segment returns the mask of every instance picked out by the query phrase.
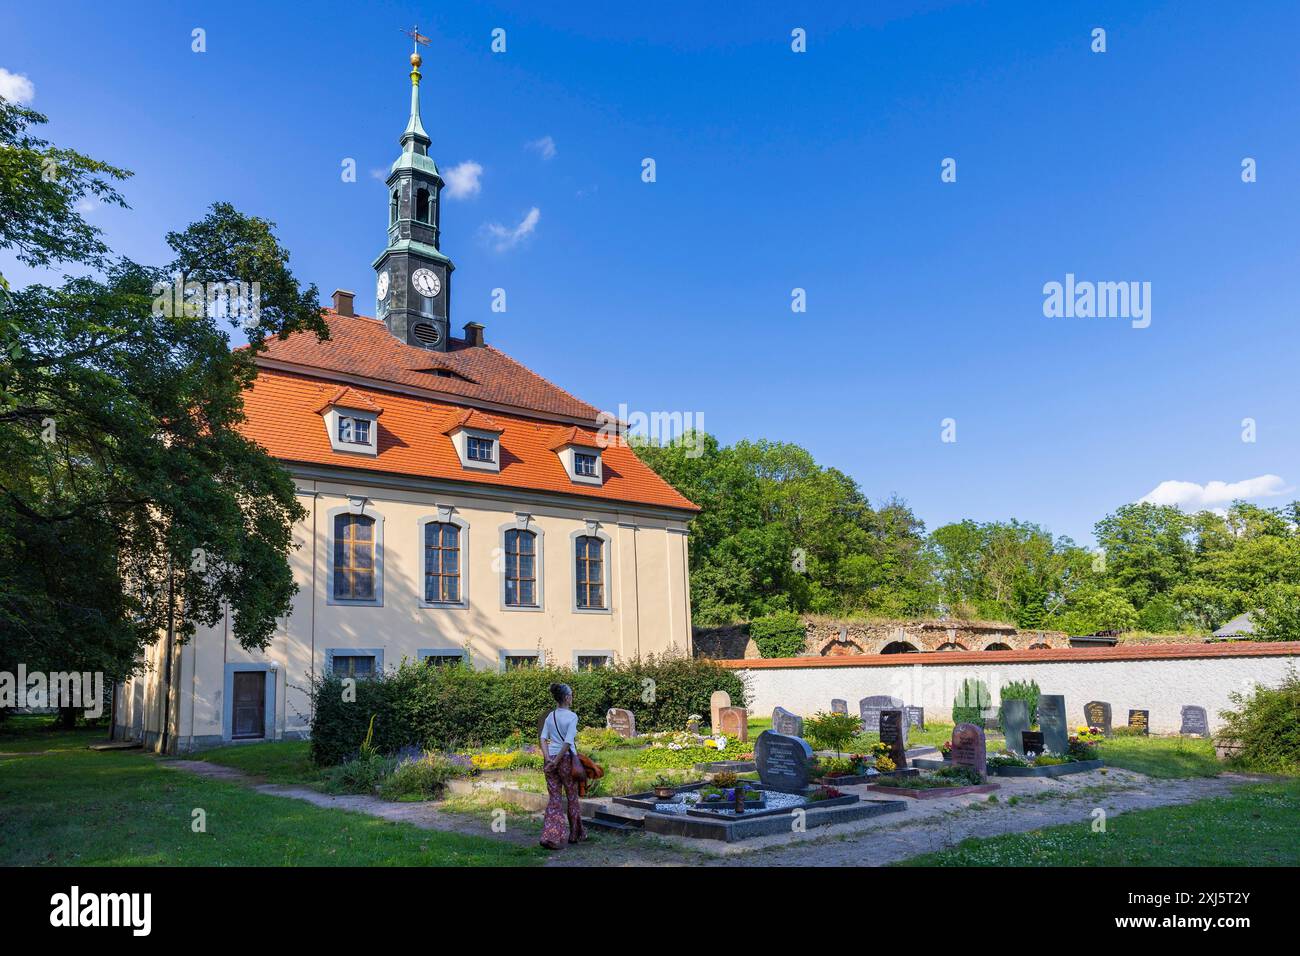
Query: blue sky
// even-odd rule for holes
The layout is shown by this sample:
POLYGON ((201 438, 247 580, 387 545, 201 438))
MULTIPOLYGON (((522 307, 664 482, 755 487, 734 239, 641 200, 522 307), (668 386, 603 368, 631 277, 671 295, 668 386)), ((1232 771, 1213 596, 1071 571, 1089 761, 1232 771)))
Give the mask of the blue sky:
MULTIPOLYGON (((1263 504, 1283 503, 1300 477, 1296 347, 1300 127, 1295 112, 1297 11, 1292 3, 1050 3, 951 2, 724 6, 660 3, 609 11, 606 4, 459 4, 8 4, 0 10, 0 68, 29 80, 49 137, 135 171, 124 191, 133 209, 91 211, 116 250, 146 263, 166 260, 163 238, 221 199, 275 221, 301 279, 358 291, 358 309, 373 314, 373 260, 385 243, 386 194, 371 172, 391 163, 407 116, 409 43, 399 30, 416 22, 434 41, 424 52, 423 119, 441 169, 478 163, 477 193, 444 202, 442 247, 457 264, 452 323, 485 322, 488 340, 601 408, 693 412, 725 442, 759 437, 796 442, 855 477, 871 499, 902 495, 931 528, 959 518, 1032 520, 1088 544, 1095 519, 1171 480, 1166 499, 1219 506, 1229 494, 1193 486, 1239 482, 1263 504), (1070 273, 1082 280, 1151 283, 1151 326, 1136 330, 1126 318, 1045 318, 1043 286, 1070 273), (506 249, 492 235, 516 229, 535 208, 535 227, 506 249), (507 290, 508 313, 490 311, 492 288, 507 290), (807 30, 807 53, 791 51, 792 29, 807 30), (941 161, 956 159, 957 182, 941 183, 941 161), (506 53, 490 52, 492 29, 506 30, 506 53), (793 288, 806 289, 807 312, 791 312, 793 288), (655 159, 657 182, 641 182, 642 158, 655 159), (192 29, 206 30, 206 53, 191 52, 192 29), (1242 183, 1243 158, 1257 161, 1257 182, 1242 183), (1106 29, 1106 53, 1091 52, 1095 27, 1106 29), (1242 419, 1256 420, 1257 441, 1242 442, 1242 419), (956 442, 940 440, 945 418, 956 419, 956 442), (356 183, 339 176, 345 158, 357 162, 356 183), (527 145, 550 136, 555 154, 527 145)), ((0 256, 0 268, 21 286, 37 276, 0 256)))

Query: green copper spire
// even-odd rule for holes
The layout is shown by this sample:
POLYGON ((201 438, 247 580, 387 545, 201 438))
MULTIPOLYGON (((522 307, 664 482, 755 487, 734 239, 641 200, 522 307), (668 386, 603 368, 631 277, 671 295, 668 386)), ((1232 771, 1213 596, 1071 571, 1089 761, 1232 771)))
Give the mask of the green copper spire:
POLYGON ((431 141, 422 124, 420 113, 419 86, 421 75, 419 68, 422 60, 418 52, 411 54, 412 69, 410 75, 412 85, 411 96, 410 118, 400 141, 404 150, 426 154, 431 141))

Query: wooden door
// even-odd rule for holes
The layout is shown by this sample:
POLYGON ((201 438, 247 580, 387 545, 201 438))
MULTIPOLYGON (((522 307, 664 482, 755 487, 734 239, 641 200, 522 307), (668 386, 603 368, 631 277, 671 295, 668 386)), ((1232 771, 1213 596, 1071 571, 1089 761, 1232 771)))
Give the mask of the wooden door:
POLYGON ((233 717, 232 736, 237 739, 242 738, 261 738, 265 736, 265 671, 240 671, 233 674, 233 717))

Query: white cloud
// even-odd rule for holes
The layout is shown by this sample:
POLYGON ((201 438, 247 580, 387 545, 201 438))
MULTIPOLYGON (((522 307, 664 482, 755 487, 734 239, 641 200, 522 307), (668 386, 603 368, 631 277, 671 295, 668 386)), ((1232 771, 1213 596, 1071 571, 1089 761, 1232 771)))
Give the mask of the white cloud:
POLYGON ((536 140, 530 141, 525 144, 525 148, 537 152, 543 160, 549 160, 554 158, 557 154, 557 149, 554 139, 550 135, 546 135, 536 140))
POLYGON ((26 75, 12 73, 0 67, 0 96, 12 103, 23 105, 29 104, 34 100, 35 94, 34 85, 26 75))
POLYGON ((1246 500, 1280 495, 1290 490, 1280 475, 1267 474, 1235 482, 1210 481, 1204 485, 1193 482, 1169 480, 1162 482, 1138 501, 1144 503, 1178 506, 1190 511, 1219 508, 1239 499, 1246 500))
POLYGON ((467 160, 446 170, 444 176, 446 187, 447 197, 454 199, 468 198, 479 194, 481 187, 480 181, 484 168, 478 163, 467 160))
POLYGON ((75 211, 81 214, 88 214, 99 208, 99 201, 93 198, 81 198, 75 205, 75 211))
POLYGON ((483 226, 482 231, 483 235, 491 241, 495 250, 501 252, 514 247, 534 232, 540 217, 540 210, 536 207, 531 207, 517 226, 511 227, 504 226, 498 223, 488 223, 483 226))
POLYGON ((371 169, 369 173, 371 177, 381 182, 386 182, 389 172, 389 167, 377 167, 371 169))

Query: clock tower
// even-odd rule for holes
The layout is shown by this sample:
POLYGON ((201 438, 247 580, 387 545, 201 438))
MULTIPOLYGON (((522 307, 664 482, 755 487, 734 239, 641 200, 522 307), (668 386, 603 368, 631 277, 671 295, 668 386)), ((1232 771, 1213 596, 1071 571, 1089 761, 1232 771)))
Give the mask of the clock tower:
MULTIPOLYGON (((373 263, 377 273, 377 313, 393 335, 410 345, 436 351, 448 350, 452 261, 440 251, 440 194, 444 182, 428 150, 431 140, 422 125, 419 104, 420 67, 422 60, 417 48, 411 56, 411 104, 409 121, 400 141, 403 150, 392 166, 386 181, 388 190, 388 245, 373 263)), ((424 40, 415 33, 417 43, 424 40)))

